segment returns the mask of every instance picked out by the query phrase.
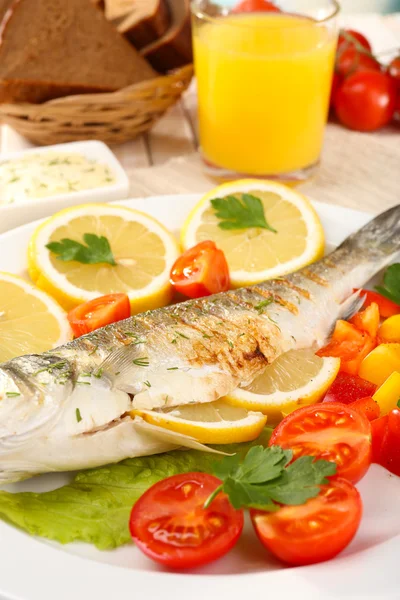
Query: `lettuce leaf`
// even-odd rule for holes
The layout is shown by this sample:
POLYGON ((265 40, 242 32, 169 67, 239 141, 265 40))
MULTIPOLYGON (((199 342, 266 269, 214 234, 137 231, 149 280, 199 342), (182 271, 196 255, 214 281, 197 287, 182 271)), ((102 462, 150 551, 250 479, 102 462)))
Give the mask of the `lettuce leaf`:
MULTIPOLYGON (((128 459, 120 463, 80 472, 75 477, 71 483, 53 491, 40 493, 27 492, 13 493, 0 490, 0 518, 31 534, 47 538, 64 544, 76 541, 90 543, 102 550, 115 548, 130 541, 128 522, 131 509, 136 500, 152 485, 162 479, 176 474, 193 471, 212 472, 212 465, 224 456, 192 450, 165 453, 147 457, 128 459)), ((272 430, 266 429, 259 439, 251 443, 220 447, 217 448, 226 452, 238 452, 244 455, 252 445, 261 444, 266 445, 272 430)))

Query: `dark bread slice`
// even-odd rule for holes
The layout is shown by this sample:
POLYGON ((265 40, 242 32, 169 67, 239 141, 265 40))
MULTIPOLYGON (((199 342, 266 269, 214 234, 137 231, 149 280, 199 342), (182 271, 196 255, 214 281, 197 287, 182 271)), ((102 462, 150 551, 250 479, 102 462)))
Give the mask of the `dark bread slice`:
POLYGON ((15 0, 1 22, 0 51, 0 102, 32 102, 37 103, 71 94, 114 91, 134 83, 152 78, 157 75, 146 61, 106 20, 103 13, 87 0, 15 0))
POLYGON ((159 39, 141 50, 141 54, 148 60, 157 71, 164 72, 184 65, 193 62, 193 57, 191 33, 190 9, 189 0, 168 0, 171 16, 171 25, 167 32, 159 39))
POLYGON ((115 25, 116 25, 128 16, 131 12, 135 3, 135 0, 104 0, 104 8, 106 19, 110 21, 115 25))
POLYGON ((118 31, 124 34, 131 43, 138 49, 140 49, 154 42, 163 36, 167 31, 170 25, 170 16, 169 7, 166 0, 133 0, 133 4, 131 12, 118 24, 118 31))

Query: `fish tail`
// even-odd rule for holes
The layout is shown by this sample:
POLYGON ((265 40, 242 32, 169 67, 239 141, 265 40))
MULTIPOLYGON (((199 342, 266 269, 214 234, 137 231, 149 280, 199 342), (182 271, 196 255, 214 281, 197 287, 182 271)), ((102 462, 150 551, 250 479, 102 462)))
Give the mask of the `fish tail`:
POLYGON ((362 255, 364 260, 377 261, 376 267, 376 271, 378 271, 391 261, 400 251, 400 205, 397 205, 382 213, 372 220, 359 230, 351 235, 339 246, 338 251, 345 251, 352 254, 362 255))

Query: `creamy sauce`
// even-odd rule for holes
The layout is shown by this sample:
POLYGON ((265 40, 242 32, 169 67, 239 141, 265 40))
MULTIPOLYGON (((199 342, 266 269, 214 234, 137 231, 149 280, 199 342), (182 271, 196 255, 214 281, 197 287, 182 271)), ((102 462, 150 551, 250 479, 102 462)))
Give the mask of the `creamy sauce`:
POLYGON ((79 153, 62 153, 49 152, 45 153, 28 154, 20 158, 0 163, 0 204, 11 204, 23 201, 112 185, 116 180, 114 174, 108 166, 89 159, 79 153))

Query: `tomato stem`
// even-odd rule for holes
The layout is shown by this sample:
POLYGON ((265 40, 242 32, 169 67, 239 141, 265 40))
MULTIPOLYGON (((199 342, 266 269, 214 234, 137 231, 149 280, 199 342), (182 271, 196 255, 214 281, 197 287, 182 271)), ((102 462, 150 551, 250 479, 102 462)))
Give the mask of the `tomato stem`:
POLYGON ((223 487, 223 484, 222 484, 216 488, 207 499, 204 504, 203 507, 205 509, 209 508, 209 507, 218 494, 222 491, 223 487))

